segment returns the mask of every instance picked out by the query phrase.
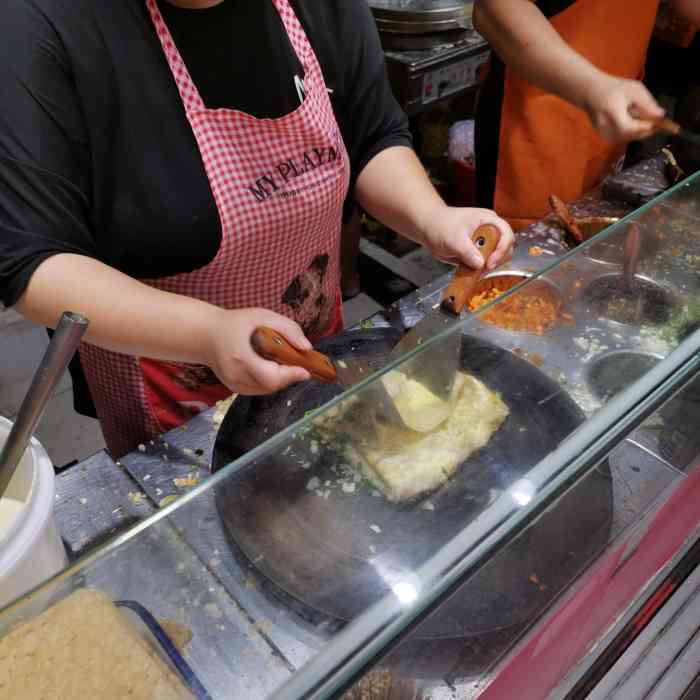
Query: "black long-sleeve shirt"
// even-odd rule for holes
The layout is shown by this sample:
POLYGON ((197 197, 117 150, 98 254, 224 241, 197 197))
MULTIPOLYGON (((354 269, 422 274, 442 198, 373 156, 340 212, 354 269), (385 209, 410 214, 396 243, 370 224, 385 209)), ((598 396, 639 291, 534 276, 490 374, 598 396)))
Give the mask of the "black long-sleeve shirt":
MULTIPOLYGON (((94 257, 136 278, 155 278, 195 270, 215 257, 221 240, 220 222, 196 144, 144 0, 3 0, 0 48, 0 299, 8 306, 16 302, 39 264, 53 254, 68 252, 94 257)), ((228 0, 207 10, 184 10, 159 0, 161 11, 207 107, 235 109, 273 119, 295 110, 301 100, 294 79, 304 75, 272 0, 228 0)), ((407 121, 391 93, 375 26, 365 0, 290 0, 320 62, 336 117, 349 153, 353 178, 383 148, 411 143, 407 121)))

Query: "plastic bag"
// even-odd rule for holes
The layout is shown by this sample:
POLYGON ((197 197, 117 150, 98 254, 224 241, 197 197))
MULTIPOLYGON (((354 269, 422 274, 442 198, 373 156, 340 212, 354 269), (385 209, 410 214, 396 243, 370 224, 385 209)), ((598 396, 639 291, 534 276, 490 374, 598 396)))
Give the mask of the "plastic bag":
POLYGON ((468 120, 455 123, 449 130, 448 143, 448 158, 453 161, 461 161, 473 166, 475 161, 474 148, 474 135, 475 125, 474 120, 468 120))

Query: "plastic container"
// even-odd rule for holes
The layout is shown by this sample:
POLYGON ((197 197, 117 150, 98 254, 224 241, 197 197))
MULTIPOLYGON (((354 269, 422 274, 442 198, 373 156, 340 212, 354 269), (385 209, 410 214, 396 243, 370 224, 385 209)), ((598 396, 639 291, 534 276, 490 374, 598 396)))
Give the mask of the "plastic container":
POLYGON ((475 206, 476 200, 476 177, 474 135, 475 126, 473 119, 454 123, 449 132, 448 157, 451 181, 454 195, 454 205, 465 207, 475 206))
MULTIPOLYGON (((5 605, 62 570, 68 563, 67 555, 56 524, 53 511, 55 495, 55 479, 53 466, 47 453, 36 439, 32 439, 20 462, 5 496, 25 503, 24 507, 8 529, 0 533, 0 607, 5 605)), ((0 444, 4 443, 13 424, 7 419, 0 417, 0 444)))

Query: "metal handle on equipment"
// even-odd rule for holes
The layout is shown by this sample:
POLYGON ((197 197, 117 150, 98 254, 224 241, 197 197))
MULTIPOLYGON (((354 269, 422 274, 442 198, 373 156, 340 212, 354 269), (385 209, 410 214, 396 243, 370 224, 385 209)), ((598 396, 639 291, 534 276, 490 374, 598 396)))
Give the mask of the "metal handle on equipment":
POLYGON ((80 314, 64 312, 38 368, 0 455, 0 498, 4 494, 32 435, 41 418, 52 393, 68 366, 89 324, 88 319, 80 314))

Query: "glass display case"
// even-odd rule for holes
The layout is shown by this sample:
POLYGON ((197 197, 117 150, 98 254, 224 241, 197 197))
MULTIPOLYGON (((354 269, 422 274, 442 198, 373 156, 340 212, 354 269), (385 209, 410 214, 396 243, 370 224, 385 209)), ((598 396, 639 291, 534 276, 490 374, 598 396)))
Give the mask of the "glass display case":
MULTIPOLYGON (((210 479, 79 560, 41 588, 4 609, 0 617, 0 635, 82 587, 100 590, 116 601, 131 600, 193 632, 185 659, 211 698, 303 698, 360 697, 359 681, 370 698, 543 698, 572 688, 612 625, 641 605, 651 584, 694 542, 700 518, 691 496, 700 477, 700 182, 692 178, 568 252, 522 242, 512 264, 481 281, 470 313, 458 324, 422 341, 411 353, 392 361, 389 353, 400 337, 392 328, 361 329, 323 342, 320 348, 338 364, 359 367, 366 378, 350 389, 309 382, 268 398, 236 398, 218 432, 210 479), (394 425, 384 412, 382 394, 398 383, 428 412, 435 397, 422 386, 410 385, 416 367, 440 364, 457 347, 460 379, 452 390, 449 416, 429 434, 394 425)), ((425 313, 440 305, 440 290, 420 301, 425 313)))

